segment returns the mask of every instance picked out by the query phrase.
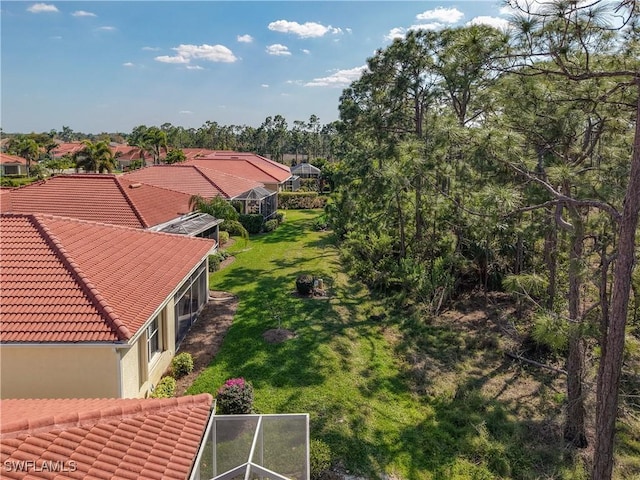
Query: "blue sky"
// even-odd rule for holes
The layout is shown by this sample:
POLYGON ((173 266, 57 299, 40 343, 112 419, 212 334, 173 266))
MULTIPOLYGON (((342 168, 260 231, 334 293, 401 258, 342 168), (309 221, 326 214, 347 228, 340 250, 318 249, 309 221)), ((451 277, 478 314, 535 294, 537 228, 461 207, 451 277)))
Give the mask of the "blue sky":
POLYGON ((283 115, 291 127, 294 120, 308 120, 313 113, 325 124, 338 119, 338 106, 341 90, 358 77, 369 56, 411 28, 441 28, 485 21, 498 26, 506 22, 498 0, 450 2, 412 1, 125 1, 81 2, 69 1, 1 1, 1 126, 6 133, 59 130, 65 125, 84 133, 129 132, 137 125, 160 125, 166 122, 196 129, 209 120, 224 125, 260 125, 267 116, 283 115))

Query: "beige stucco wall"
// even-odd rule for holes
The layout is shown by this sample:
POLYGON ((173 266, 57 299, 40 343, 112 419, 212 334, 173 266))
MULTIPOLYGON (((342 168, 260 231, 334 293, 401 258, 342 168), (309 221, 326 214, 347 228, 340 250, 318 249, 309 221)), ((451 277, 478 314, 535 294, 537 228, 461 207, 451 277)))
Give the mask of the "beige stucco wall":
POLYGON ((147 357, 147 343, 146 328, 132 345, 131 349, 122 352, 121 370, 122 386, 122 398, 133 398, 148 397, 154 387, 169 367, 175 353, 175 311, 173 297, 167 302, 160 317, 162 321, 160 328, 163 352, 157 356, 149 363, 147 357))
POLYGON ((65 346, 50 346, 8 345, 0 346, 0 398, 111 398, 119 396, 118 364, 120 353, 112 346, 85 346, 76 344, 65 346))

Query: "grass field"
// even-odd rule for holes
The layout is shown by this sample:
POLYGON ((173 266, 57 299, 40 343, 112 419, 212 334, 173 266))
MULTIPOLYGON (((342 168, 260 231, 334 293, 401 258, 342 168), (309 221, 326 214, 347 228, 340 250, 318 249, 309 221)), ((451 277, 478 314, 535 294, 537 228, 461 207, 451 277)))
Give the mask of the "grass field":
POLYGON ((571 479, 586 478, 579 465, 559 441, 558 428, 563 396, 561 385, 553 375, 523 369, 505 360, 488 316, 474 308, 433 321, 393 312, 345 274, 330 233, 313 231, 312 225, 318 211, 288 211, 285 222, 274 232, 235 243, 229 250, 236 258, 230 266, 211 275, 211 289, 231 291, 241 298, 237 314, 218 355, 194 383, 187 393, 215 392, 227 378, 244 377, 254 385, 256 410, 260 413, 308 412, 311 419, 311 436, 329 444, 334 462, 338 469, 368 478, 437 479, 571 479), (295 297, 295 277, 304 272, 323 278, 329 299, 312 299, 295 297), (266 342, 262 336, 265 331, 280 326, 295 332, 296 337, 278 345, 266 342))

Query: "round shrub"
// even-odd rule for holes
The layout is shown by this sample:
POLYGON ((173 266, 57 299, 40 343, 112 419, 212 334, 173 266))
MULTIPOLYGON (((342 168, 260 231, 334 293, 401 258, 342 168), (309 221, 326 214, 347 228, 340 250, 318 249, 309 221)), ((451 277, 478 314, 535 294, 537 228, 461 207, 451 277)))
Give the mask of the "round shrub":
POLYGON ((322 478, 324 473, 331 467, 331 452, 329 446, 323 441, 312 439, 310 442, 310 478, 313 480, 318 480, 322 478))
POLYGON ((250 414, 253 410, 253 386, 242 378, 234 378, 226 381, 218 390, 216 398, 216 407, 219 414, 250 414))
POLYGON ((176 388, 176 381, 173 377, 169 376, 164 376, 158 383, 153 391, 150 396, 153 398, 170 398, 174 396, 176 388))
POLYGON ((172 360, 172 370, 175 376, 179 378, 189 374, 193 371, 194 365, 193 359, 191 354, 187 352, 182 352, 175 356, 172 360))
POLYGON ((278 222, 275 218, 270 220, 266 221, 263 228, 265 232, 270 232, 274 230, 278 227, 278 222))
POLYGON ((281 224, 284 222, 285 216, 285 212, 279 211, 277 211, 275 215, 275 217, 279 224, 281 224))
POLYGON ((225 231, 219 231, 219 241, 220 245, 222 245, 226 244, 229 240, 230 237, 229 232, 225 231))
POLYGON ((308 295, 312 293, 314 286, 314 279, 312 275, 306 274, 301 274, 296 279, 296 289, 299 294, 304 295, 308 295))

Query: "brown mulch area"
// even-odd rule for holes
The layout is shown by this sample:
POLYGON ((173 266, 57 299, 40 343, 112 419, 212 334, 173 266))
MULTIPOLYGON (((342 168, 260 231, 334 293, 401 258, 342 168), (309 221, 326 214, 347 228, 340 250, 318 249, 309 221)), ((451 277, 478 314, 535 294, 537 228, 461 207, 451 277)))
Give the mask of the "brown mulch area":
POLYGON ((178 353, 187 352, 192 355, 194 362, 194 369, 190 374, 176 380, 176 396, 182 396, 200 374, 211 362, 219 350, 228 330, 232 323, 238 304, 238 298, 229 292, 215 291, 210 291, 210 299, 208 303, 200 314, 197 321, 191 328, 180 345, 178 353))
POLYGON ((277 328, 275 329, 270 329, 263 333, 263 338, 269 343, 281 343, 285 341, 296 337, 295 333, 287 329, 281 328, 277 328))

